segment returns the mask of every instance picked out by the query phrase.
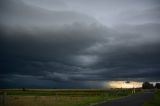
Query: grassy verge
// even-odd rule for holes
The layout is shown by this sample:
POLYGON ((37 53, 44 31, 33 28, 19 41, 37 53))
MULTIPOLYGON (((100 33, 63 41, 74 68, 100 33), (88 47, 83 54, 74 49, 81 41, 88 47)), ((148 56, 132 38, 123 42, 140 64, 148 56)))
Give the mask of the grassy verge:
POLYGON ((104 96, 99 96, 91 97, 87 98, 76 103, 73 103, 65 105, 66 106, 86 106, 95 104, 100 103, 105 101, 114 99, 119 98, 120 98, 120 96, 116 96, 102 95, 104 96))
MULTIPOLYGON (((114 95, 106 95, 108 94, 101 96, 91 97, 78 102, 79 103, 75 103, 64 105, 67 106, 90 106, 101 103, 111 100, 118 99, 132 95, 133 94, 129 93, 120 92, 120 94, 116 95, 112 94, 114 95)), ((137 92, 136 94, 139 93, 141 92, 137 92)))
POLYGON ((143 105, 146 106, 160 106, 160 90, 156 92, 154 98, 152 100, 148 101, 143 105))
POLYGON ((101 103, 106 101, 120 98, 125 97, 131 95, 131 94, 130 90, 114 90, 116 91, 111 91, 104 95, 100 95, 98 96, 92 97, 82 100, 77 103, 78 102, 74 103, 73 103, 65 105, 66 106, 91 106, 95 104, 101 103))

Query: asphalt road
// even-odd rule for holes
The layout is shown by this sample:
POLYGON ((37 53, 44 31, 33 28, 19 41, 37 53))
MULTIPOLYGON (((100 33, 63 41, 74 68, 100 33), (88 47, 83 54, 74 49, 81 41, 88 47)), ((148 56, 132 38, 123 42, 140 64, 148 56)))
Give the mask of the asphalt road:
POLYGON ((154 96, 154 93, 152 92, 145 92, 143 93, 142 93, 134 95, 120 99, 115 100, 106 102, 101 104, 95 105, 96 106, 143 106, 144 102, 150 99, 154 96))

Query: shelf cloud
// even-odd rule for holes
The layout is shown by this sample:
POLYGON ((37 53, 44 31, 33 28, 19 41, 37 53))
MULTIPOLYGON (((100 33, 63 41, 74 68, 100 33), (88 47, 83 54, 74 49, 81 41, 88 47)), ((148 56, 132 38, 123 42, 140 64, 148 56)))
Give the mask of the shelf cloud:
POLYGON ((90 87, 104 87, 104 82, 128 80, 144 82, 142 81, 159 81, 160 71, 160 18, 159 9, 160 11, 160 4, 159 0, 120 0, 100 0, 102 1, 94 0, 67 0, 69 1, 61 0, 26 0, 2 0, 0 3, 0 75, 0 87, 4 88, 7 87, 45 87, 55 88, 57 87, 61 88, 90 87))

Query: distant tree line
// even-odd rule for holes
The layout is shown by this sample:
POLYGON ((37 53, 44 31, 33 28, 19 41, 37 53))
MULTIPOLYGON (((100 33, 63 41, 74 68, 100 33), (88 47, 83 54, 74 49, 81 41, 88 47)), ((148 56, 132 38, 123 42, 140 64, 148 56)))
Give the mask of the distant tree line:
POLYGON ((148 82, 144 82, 142 85, 142 88, 145 89, 152 89, 157 88, 155 89, 160 89, 160 83, 156 83, 155 86, 152 84, 148 82))

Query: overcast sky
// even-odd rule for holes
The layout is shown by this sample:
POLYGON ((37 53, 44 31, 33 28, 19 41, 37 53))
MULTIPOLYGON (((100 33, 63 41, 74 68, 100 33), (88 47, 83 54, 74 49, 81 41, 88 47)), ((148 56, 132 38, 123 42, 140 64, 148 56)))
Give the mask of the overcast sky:
POLYGON ((1 0, 0 3, 0 83, 0 87, 4 88, 11 87, 27 87, 58 88, 93 88, 106 87, 106 83, 110 81, 119 81, 126 80, 143 82, 144 81, 160 81, 160 11, 160 0, 1 0))

